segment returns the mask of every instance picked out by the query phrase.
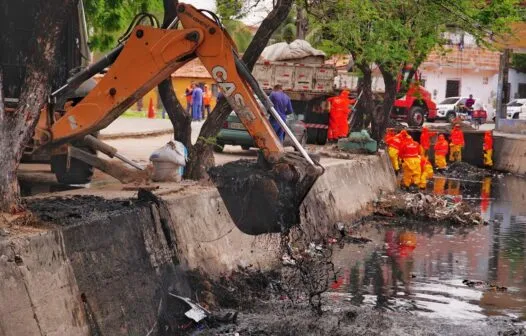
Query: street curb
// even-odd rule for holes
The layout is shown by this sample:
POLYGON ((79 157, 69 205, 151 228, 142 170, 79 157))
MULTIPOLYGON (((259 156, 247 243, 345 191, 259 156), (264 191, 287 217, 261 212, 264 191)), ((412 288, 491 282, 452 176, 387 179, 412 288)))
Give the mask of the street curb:
POLYGON ((157 130, 151 131, 135 132, 107 134, 101 134, 97 137, 101 140, 109 140, 120 139, 131 138, 138 139, 148 137, 153 137, 171 134, 173 134, 173 129, 171 128, 169 129, 157 130))

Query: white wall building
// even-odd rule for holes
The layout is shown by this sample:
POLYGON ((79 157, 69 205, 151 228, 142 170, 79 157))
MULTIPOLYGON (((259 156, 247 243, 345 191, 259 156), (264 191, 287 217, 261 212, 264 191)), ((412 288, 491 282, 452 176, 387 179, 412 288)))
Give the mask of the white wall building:
MULTIPOLYGON (((472 95, 476 98, 490 110, 495 108, 497 89, 500 52, 481 48, 477 46, 474 38, 468 34, 462 33, 447 33, 443 36, 449 41, 450 46, 441 51, 432 52, 427 59, 420 67, 424 86, 431 94, 436 103, 439 103, 447 97, 472 95)), ((335 80, 335 87, 356 89, 358 77, 345 71, 349 61, 348 57, 341 57, 333 61, 340 70, 338 76, 335 80)), ((526 98, 526 74, 510 69, 509 73, 510 99, 519 98, 526 98)), ((381 75, 377 69, 373 69, 373 92, 384 92, 384 84, 381 75)))

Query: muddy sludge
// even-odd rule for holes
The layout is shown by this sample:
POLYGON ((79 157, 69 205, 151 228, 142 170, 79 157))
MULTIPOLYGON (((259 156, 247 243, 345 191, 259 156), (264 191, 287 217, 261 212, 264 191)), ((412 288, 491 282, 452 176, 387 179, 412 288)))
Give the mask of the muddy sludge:
POLYGON ((256 161, 240 160, 211 168, 208 173, 216 185, 223 200, 234 222, 239 229, 246 234, 255 235, 267 233, 279 233, 300 222, 299 206, 303 200, 301 195, 299 195, 296 182, 298 177, 293 174, 284 177, 277 171, 262 168, 256 161))
POLYGON ((59 197, 51 197, 28 199, 26 201, 27 208, 41 221, 63 226, 77 225, 81 222, 104 218, 110 218, 115 215, 129 211, 134 211, 134 208, 146 204, 140 200, 124 199, 114 199, 110 200, 95 196, 77 196, 59 197))

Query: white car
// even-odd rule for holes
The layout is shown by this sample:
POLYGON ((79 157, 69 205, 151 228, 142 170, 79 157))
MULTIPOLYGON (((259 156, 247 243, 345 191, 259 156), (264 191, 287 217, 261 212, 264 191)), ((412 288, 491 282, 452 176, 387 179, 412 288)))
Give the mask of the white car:
POLYGON ((507 104, 507 113, 506 118, 509 119, 526 119, 526 99, 514 99, 507 104))
MULTIPOLYGON (((465 105, 466 102, 469 97, 450 97, 445 99, 437 105, 437 119, 445 119, 449 122, 456 118, 459 114, 463 114, 460 108, 465 105)), ((487 121, 493 121, 495 116, 494 111, 484 104, 481 103, 481 100, 475 97, 475 103, 473 107, 476 110, 482 110, 486 111, 487 115, 487 121)))

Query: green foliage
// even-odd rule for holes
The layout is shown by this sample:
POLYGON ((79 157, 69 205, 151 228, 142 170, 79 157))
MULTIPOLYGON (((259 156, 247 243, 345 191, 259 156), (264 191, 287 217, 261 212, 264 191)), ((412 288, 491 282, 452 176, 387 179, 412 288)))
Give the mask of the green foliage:
POLYGON ((135 16, 137 14, 143 12, 149 12, 159 16, 163 11, 162 0, 84 0, 85 9, 88 28, 89 41, 90 49, 98 51, 107 51, 115 46, 117 38, 124 32, 135 16))
POLYGON ((442 44, 442 33, 451 27, 465 31, 475 36, 480 43, 487 45, 491 44, 491 35, 506 32, 509 24, 519 18, 517 0, 391 0, 387 1, 365 0, 309 0, 310 12, 316 23, 313 34, 309 36, 315 46, 320 48, 330 55, 336 53, 351 53, 356 63, 381 64, 393 74, 398 72, 403 64, 414 64, 418 66, 434 48, 442 44))
POLYGON ((526 54, 512 54, 511 65, 511 67, 521 72, 526 72, 526 54))
POLYGON ((290 43, 296 39, 296 10, 293 6, 293 9, 289 13, 286 20, 277 28, 272 37, 270 41, 270 45, 271 44, 282 42, 290 43))
POLYGON ((242 22, 237 20, 223 20, 223 24, 229 33, 236 44, 237 47, 240 52, 244 52, 248 47, 252 39, 253 35, 250 29, 248 29, 246 25, 242 22))
POLYGON ((249 10, 251 3, 250 1, 232 0, 216 0, 216 14, 218 15, 226 29, 231 36, 240 52, 244 52, 248 48, 253 36, 252 32, 240 19, 244 18, 249 10))
POLYGON ((216 13, 220 19, 225 20, 238 20, 244 17, 246 15, 243 11, 244 6, 243 1, 239 0, 216 0, 216 13))

